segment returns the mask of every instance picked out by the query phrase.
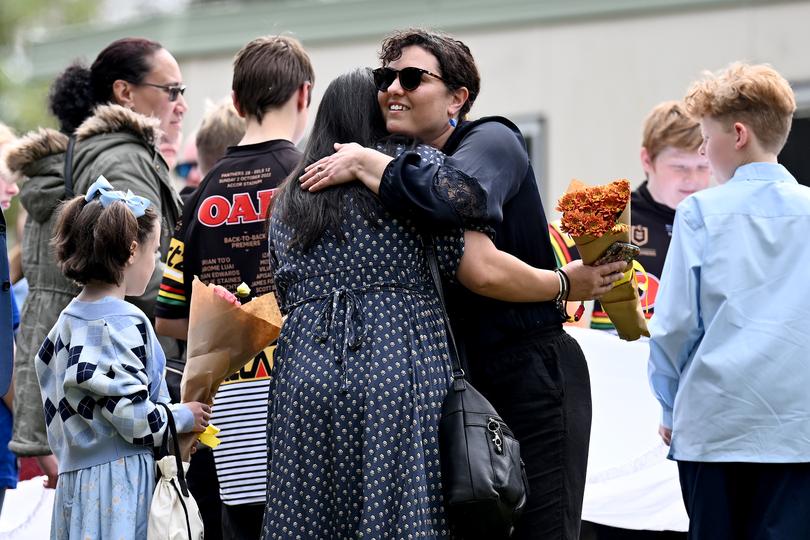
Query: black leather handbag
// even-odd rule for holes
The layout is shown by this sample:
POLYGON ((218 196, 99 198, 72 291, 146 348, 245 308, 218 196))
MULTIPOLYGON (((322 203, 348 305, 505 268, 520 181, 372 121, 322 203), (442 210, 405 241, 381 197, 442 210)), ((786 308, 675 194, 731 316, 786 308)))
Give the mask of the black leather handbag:
POLYGON ((447 313, 435 250, 431 238, 425 238, 425 248, 430 270, 442 307, 453 370, 453 380, 444 401, 439 429, 441 471, 445 505, 454 534, 463 538, 499 539, 509 537, 526 504, 529 488, 519 444, 511 431, 486 398, 466 380, 447 313))

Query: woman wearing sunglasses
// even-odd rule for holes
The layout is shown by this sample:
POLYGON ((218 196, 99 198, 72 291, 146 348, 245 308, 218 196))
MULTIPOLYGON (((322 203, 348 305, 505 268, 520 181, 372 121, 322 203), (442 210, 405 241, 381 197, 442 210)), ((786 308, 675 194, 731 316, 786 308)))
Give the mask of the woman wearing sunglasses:
MULTIPOLYGON (((412 146, 403 137, 387 138, 384 119, 377 103, 377 90, 369 70, 357 70, 334 79, 324 92, 302 162, 275 196, 268 236, 270 261, 279 302, 287 317, 274 357, 273 385, 270 393, 268 489, 263 538, 288 538, 294 530, 304 538, 444 538, 451 535, 443 509, 437 434, 439 415, 452 376, 443 319, 427 263, 422 230, 414 221, 386 212, 377 198, 358 181, 315 194, 299 189, 297 178, 305 166, 333 153, 333 140, 354 140, 369 147, 376 144, 394 156, 409 148, 423 160, 441 164, 446 157, 428 145, 412 146)), ((482 282, 492 283, 482 294, 518 301, 532 301, 557 290, 554 273, 537 270, 498 250, 485 235, 474 236, 458 227, 430 228, 441 272, 478 291, 482 282)), ((592 268, 593 288, 604 293, 592 268)), ((463 173, 445 168, 446 173, 463 178, 463 173)))
MULTIPOLYGON (((314 191, 357 178, 377 194, 387 210, 429 223, 462 226, 473 221, 486 224, 497 247, 538 268, 552 273, 556 265, 536 180, 519 130, 506 119, 493 117, 471 122, 463 120, 479 92, 479 75, 468 47, 448 36, 418 29, 393 34, 384 41, 380 57, 384 65, 374 72, 379 101, 388 131, 422 140, 448 155, 443 165, 427 162, 410 151, 393 158, 355 144, 338 144, 336 153, 310 165, 301 178, 303 188, 314 191), (449 166, 466 172, 466 181, 446 172, 449 166)), ((517 435, 529 478, 531 491, 527 508, 515 531, 514 538, 578 538, 590 433, 591 401, 587 364, 578 343, 562 330, 563 317, 553 290, 544 301, 518 303, 493 300, 451 285, 448 298, 451 321, 465 351, 475 385, 485 394, 517 435)), ((606 286, 616 279, 616 268, 609 265, 592 269, 583 266, 566 271, 571 290, 582 291, 595 270, 606 286)))
MULTIPOLYGON (((44 456, 50 454, 45 428, 40 393, 33 360, 49 329, 79 289, 61 274, 52 255, 50 244, 57 206, 65 198, 85 193, 89 185, 103 174, 117 190, 133 192, 152 201, 163 223, 161 249, 164 254, 181 210, 181 201, 170 183, 167 165, 156 148, 161 132, 171 135, 178 130, 187 107, 183 95, 185 88, 179 66, 171 54, 158 43, 147 39, 128 38, 114 41, 102 51, 89 68, 78 64, 71 65, 53 83, 49 98, 50 111, 58 118, 60 130, 42 129, 28 134, 6 155, 8 168, 19 177, 29 177, 21 187, 20 199, 28 214, 23 245, 23 269, 31 289, 21 315, 16 372, 16 391, 13 438, 8 447, 21 456, 44 456), (66 168, 69 137, 74 140, 72 159, 66 168), (72 194, 67 191, 65 172, 72 176, 72 194)), ((132 301, 151 317, 163 268, 160 262, 144 295, 132 301)), ((55 484, 55 469, 48 462, 49 481, 55 484)))

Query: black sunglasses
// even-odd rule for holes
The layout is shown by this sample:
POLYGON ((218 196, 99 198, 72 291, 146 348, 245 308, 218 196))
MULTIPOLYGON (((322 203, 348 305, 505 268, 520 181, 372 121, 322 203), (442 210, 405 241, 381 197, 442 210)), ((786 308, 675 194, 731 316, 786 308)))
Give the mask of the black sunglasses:
POLYGON ((423 74, 430 76, 443 81, 442 77, 427 70, 415 67, 407 67, 400 70, 396 70, 388 67, 380 67, 372 71, 374 79, 375 85, 380 92, 386 92, 392 83, 399 77, 400 86, 406 91, 414 91, 420 86, 423 74))
POLYGON ((172 102, 176 101, 180 95, 184 95, 186 89, 186 85, 161 85, 150 83, 139 83, 142 85, 154 87, 162 89, 168 93, 169 101, 172 102))

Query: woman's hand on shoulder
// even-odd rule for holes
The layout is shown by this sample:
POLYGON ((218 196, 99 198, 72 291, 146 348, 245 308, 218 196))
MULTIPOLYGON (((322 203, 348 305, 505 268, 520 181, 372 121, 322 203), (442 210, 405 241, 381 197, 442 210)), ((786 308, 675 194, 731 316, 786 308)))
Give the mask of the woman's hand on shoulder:
POLYGON ((561 268, 569 276, 570 284, 569 301, 576 301, 597 299, 612 289, 613 283, 622 278, 627 268, 627 264, 623 260, 598 266, 585 265, 581 260, 574 260, 561 268))
POLYGON ((299 179, 302 188, 314 192, 336 185, 349 182, 356 179, 356 170, 365 148, 356 143, 342 144, 337 142, 334 146, 336 150, 334 154, 327 156, 308 166, 304 169, 304 173, 299 179))
POLYGON ((333 155, 327 156, 308 166, 304 169, 304 173, 299 179, 302 189, 314 192, 356 180, 360 180, 368 188, 378 194, 380 181, 385 168, 393 158, 369 148, 364 147, 356 143, 334 144, 336 151, 333 155))

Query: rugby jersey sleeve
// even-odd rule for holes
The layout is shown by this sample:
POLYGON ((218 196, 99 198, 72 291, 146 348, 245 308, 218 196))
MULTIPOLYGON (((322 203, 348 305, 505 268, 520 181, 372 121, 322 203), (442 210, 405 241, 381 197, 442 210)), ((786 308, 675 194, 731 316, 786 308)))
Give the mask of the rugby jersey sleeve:
POLYGON ((190 284, 185 284, 184 269, 185 239, 186 228, 181 222, 178 226, 170 243, 165 262, 164 271, 155 308, 155 316, 170 319, 181 319, 189 317, 190 295, 190 284))
POLYGON ((578 251, 572 237, 560 229, 561 224, 559 220, 548 223, 548 227, 551 244, 555 255, 556 262, 558 267, 564 266, 570 262, 580 259, 578 251))

